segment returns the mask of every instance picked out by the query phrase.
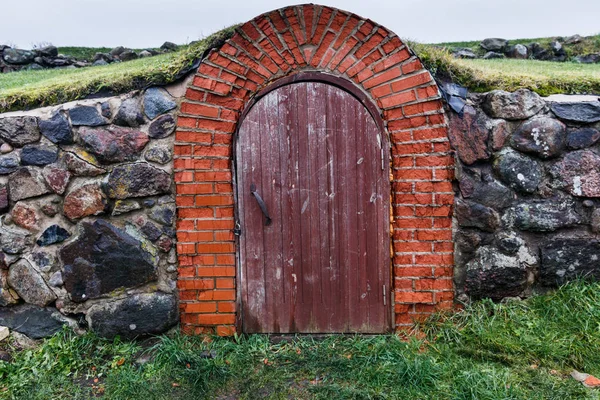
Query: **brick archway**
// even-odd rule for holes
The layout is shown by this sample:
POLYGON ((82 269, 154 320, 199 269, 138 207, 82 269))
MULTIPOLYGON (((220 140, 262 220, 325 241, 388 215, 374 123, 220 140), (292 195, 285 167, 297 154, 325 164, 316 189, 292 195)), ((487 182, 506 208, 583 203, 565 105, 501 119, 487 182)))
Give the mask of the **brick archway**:
POLYGON ((412 51, 393 33, 371 21, 338 9, 311 4, 284 8, 264 14, 239 27, 234 36, 220 48, 212 51, 201 64, 181 106, 176 135, 175 158, 178 216, 177 228, 179 264, 179 289, 182 328, 187 332, 229 335, 234 333, 237 325, 236 265, 234 227, 234 200, 232 180, 232 141, 241 114, 256 94, 279 79, 301 71, 318 71, 346 79, 373 100, 382 116, 391 143, 393 232, 392 245, 396 328, 401 329, 438 308, 452 308, 453 291, 452 280, 453 250, 452 235, 453 167, 443 108, 435 82, 412 51))

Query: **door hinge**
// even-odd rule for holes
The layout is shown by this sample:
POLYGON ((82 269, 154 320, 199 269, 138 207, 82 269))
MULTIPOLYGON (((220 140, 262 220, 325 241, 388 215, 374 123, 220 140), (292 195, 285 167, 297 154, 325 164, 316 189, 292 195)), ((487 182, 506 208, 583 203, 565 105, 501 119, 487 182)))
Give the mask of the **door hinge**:
POLYGON ((236 220, 234 229, 233 231, 234 235, 239 236, 241 235, 241 227, 239 221, 237 221, 236 220))
POLYGON ((382 147, 381 152, 381 169, 382 171, 385 170, 384 157, 384 151, 382 147))
POLYGON ((387 300, 386 285, 384 284, 382 288, 383 290, 383 304, 384 306, 387 305, 387 300))

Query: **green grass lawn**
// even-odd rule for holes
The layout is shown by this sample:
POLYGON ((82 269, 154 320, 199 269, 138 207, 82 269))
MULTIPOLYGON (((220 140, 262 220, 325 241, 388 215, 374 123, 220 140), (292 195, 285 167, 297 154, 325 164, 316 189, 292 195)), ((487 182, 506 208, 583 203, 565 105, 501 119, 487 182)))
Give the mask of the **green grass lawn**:
POLYGON ((600 376, 600 284, 569 284, 553 294, 500 304, 479 302, 454 315, 439 315, 421 327, 421 338, 406 339, 396 336, 331 336, 321 340, 298 337, 274 343, 265 336, 244 336, 233 339, 174 336, 162 336, 146 342, 104 341, 90 334, 78 337, 67 330, 45 341, 42 346, 34 350, 15 351, 13 363, 0 363, 0 399, 87 399, 94 396, 113 399, 372 399, 599 399, 599 392, 584 387, 569 376, 573 368, 600 376), (140 355, 150 360, 141 364, 140 355))

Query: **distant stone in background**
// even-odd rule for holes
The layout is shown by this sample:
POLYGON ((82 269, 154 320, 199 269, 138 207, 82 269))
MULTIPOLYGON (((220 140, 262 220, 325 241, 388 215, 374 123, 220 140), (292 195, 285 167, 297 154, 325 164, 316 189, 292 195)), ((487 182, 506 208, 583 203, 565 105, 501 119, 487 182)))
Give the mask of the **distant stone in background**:
POLYGON ((118 46, 114 48, 109 52, 110 56, 117 57, 127 50, 127 49, 122 46, 118 46))
POLYGON ((140 52, 139 55, 140 58, 152 57, 153 55, 150 51, 146 50, 144 50, 140 52))
POLYGON ((600 63, 600 53, 598 54, 590 54, 582 55, 574 57, 575 61, 583 64, 587 64, 600 63))
POLYGON ((37 49, 36 48, 36 52, 43 56, 50 57, 54 57, 58 56, 58 48, 52 45, 50 45, 37 49))
POLYGON ((34 59, 36 55, 33 51, 17 49, 8 48, 3 51, 3 57, 4 61, 10 64, 15 64, 19 65, 31 63, 34 59))
POLYGON ((506 49, 506 53, 507 57, 517 59, 527 59, 528 57, 528 51, 527 47, 521 44, 517 44, 509 47, 506 49))
POLYGON ((565 44, 566 44, 570 45, 579 43, 584 39, 578 34, 576 34, 567 38, 566 37, 565 44))
POLYGON ((166 52, 170 51, 174 51, 177 50, 178 46, 175 43, 167 41, 161 45, 160 49, 166 52))
POLYGON ((508 40, 499 38, 488 38, 483 40, 480 44, 481 47, 486 50, 489 51, 504 52, 506 48, 508 45, 508 40))
POLYGON ((458 49, 454 49, 453 53, 454 57, 464 59, 473 59, 477 58, 477 56, 471 49, 467 48, 456 48, 458 49))
POLYGON ((122 61, 130 61, 138 58, 138 54, 131 50, 126 50, 119 55, 119 59, 122 61))
POLYGON ((505 58, 505 56, 504 54, 492 51, 488 51, 483 57, 483 59, 498 59, 505 58))

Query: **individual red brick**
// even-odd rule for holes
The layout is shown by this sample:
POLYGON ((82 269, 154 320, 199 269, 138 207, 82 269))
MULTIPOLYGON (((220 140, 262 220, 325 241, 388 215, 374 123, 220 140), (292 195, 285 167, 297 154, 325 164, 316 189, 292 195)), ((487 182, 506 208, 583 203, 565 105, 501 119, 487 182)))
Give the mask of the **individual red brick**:
POLYGON ((433 293, 429 292, 396 292, 395 297, 396 301, 406 303, 433 303, 433 293))
POLYGON ((198 314, 198 323, 202 325, 216 325, 231 324, 235 323, 235 314, 198 314))
POLYGON ((196 245, 196 251, 199 253, 230 253, 235 251, 234 243, 200 243, 196 245))
POLYGON ((220 325, 216 327, 216 334, 219 336, 226 337, 233 336, 236 332, 236 330, 234 326, 228 325, 220 325))

